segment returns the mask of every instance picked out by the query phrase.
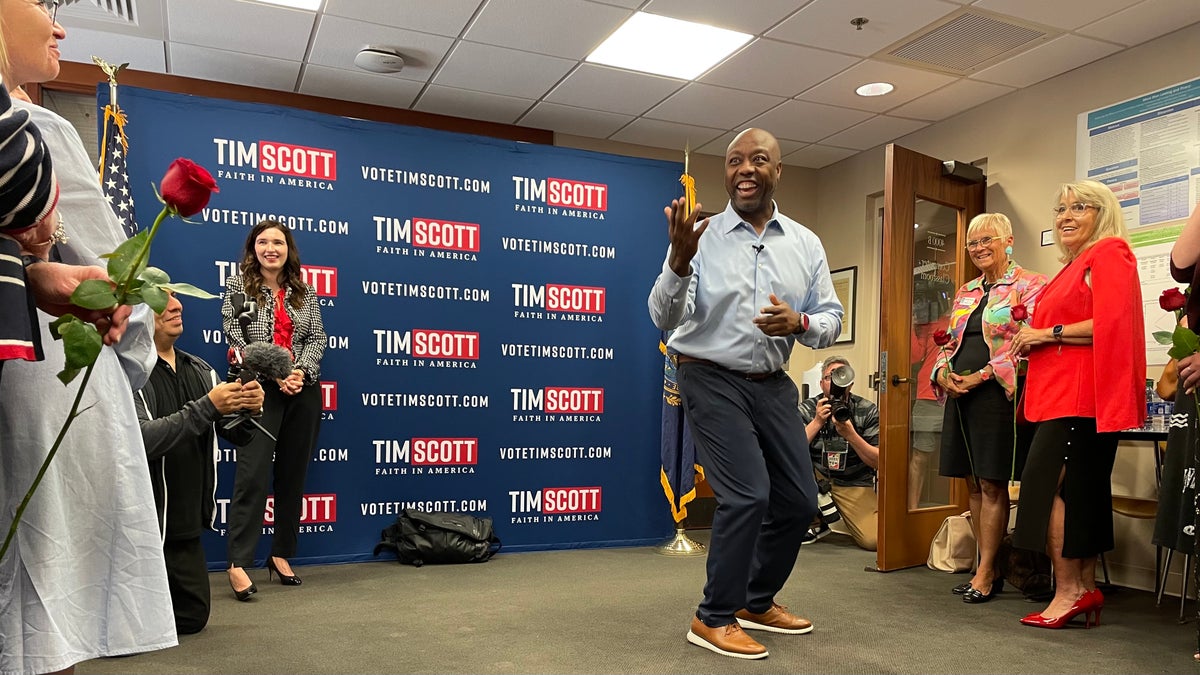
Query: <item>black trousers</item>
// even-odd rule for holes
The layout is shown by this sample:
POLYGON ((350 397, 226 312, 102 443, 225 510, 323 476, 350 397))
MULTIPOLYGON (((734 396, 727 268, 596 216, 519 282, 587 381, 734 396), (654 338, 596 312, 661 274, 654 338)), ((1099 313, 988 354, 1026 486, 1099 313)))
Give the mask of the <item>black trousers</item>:
POLYGON ((230 566, 247 567, 253 564, 256 547, 262 531, 266 500, 273 476, 274 502, 274 533, 270 555, 285 558, 295 556, 305 478, 318 438, 322 408, 319 384, 306 385, 294 397, 283 394, 274 383, 265 383, 264 414, 259 422, 278 438, 277 443, 259 432, 251 443, 238 449, 234 487, 230 506, 228 552, 230 566))
POLYGON ((699 459, 717 503, 712 525, 704 598, 695 614, 708 626, 717 627, 733 623, 735 611, 745 608, 754 613, 767 611, 792 572, 805 530, 817 511, 817 490, 802 420, 798 408, 798 391, 792 380, 782 371, 756 382, 711 365, 685 362, 678 369, 678 382, 699 459))
POLYGON ((192 634, 201 631, 209 620, 211 603, 209 577, 201 537, 165 541, 164 546, 165 562, 176 627, 179 634, 192 634))

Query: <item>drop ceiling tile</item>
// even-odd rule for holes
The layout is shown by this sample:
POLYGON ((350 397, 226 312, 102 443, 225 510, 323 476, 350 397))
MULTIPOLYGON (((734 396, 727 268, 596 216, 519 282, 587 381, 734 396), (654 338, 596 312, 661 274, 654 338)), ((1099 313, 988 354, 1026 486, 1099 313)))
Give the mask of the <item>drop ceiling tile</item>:
POLYGON ((543 101, 535 106, 532 110, 519 120, 520 125, 544 129, 552 129, 556 132, 596 138, 607 138, 634 118, 628 115, 572 107, 543 101))
POLYGON ((911 68, 895 64, 872 60, 864 60, 803 93, 798 97, 802 100, 846 107, 873 112, 882 112, 913 100, 922 95, 953 82, 955 78, 949 75, 911 68), (885 96, 865 97, 856 94, 854 90, 865 83, 888 82, 895 86, 895 90, 885 96))
POLYGON ((859 150, 866 150, 894 140, 926 126, 927 122, 880 115, 824 139, 824 144, 859 150))
POLYGON ((590 2, 594 2, 597 4, 603 4, 627 8, 636 8, 641 5, 644 0, 589 0, 590 2))
POLYGON ((754 35, 760 34, 796 11, 807 0, 755 0, 751 2, 730 2, 726 0, 653 0, 641 10, 658 15, 700 23, 754 35))
POLYGON ((955 11, 960 10, 962 5, 936 0, 815 0, 784 22, 767 33, 767 37, 844 53, 868 56, 955 11), (857 17, 866 17, 870 21, 859 30, 850 24, 850 20, 857 17))
POLYGON ((575 65, 575 61, 469 42, 459 42, 434 79, 438 85, 533 99, 539 99, 575 65))
MULTIPOLYGON (((697 149, 694 150, 695 153, 724 157, 729 145, 733 140, 744 128, 739 128, 738 130, 725 133, 697 149)), ((777 139, 779 143, 782 157, 790 153, 806 145, 806 143, 784 139, 777 139)))
POLYGON ((272 90, 294 92, 301 63, 257 55, 243 54, 173 42, 169 47, 170 74, 213 81, 259 87, 272 90))
POLYGON ((463 37, 470 41, 579 60, 585 57, 633 13, 629 10, 577 0, 489 0, 463 37))
POLYGON ((666 98, 685 84, 684 80, 674 79, 586 63, 581 65, 544 98, 548 101, 578 107, 635 115, 641 114, 666 98))
POLYGON ((973 79, 1016 87, 1025 87, 1071 70, 1114 53, 1121 48, 1116 45, 1068 34, 1050 41, 1021 54, 971 75, 973 79))
MULTIPOLYGON (((252 54, 290 61, 301 61, 304 57, 315 22, 315 12, 233 0, 166 0, 169 32, 172 43, 181 43, 245 54, 252 54)), ((254 78, 253 73, 238 73, 230 76, 254 78)))
POLYGON ((131 69, 159 73, 166 73, 166 47, 162 40, 129 36, 122 36, 114 41, 112 34, 83 28, 74 28, 68 30, 66 39, 59 42, 62 60, 88 64, 92 64, 92 55, 96 55, 113 64, 129 63, 131 69))
POLYGON ((374 74, 365 72, 356 72, 316 65, 310 65, 305 68, 299 89, 300 93, 334 99, 366 103, 404 109, 408 108, 424 86, 424 83, 402 79, 392 75, 374 74))
POLYGON ((685 147, 700 147, 721 134, 723 130, 692 126, 663 121, 644 119, 637 119, 615 134, 609 140, 632 143, 653 147, 677 149, 681 157, 685 147))
POLYGON ((1133 46, 1168 33, 1187 25, 1200 21, 1200 3, 1195 0, 1147 0, 1141 4, 1085 26, 1075 31, 1081 35, 1106 40, 1129 46, 1133 46))
POLYGON ((512 124, 533 104, 533 100, 512 97, 477 91, 472 91, 436 85, 430 85, 414 106, 415 110, 464 118, 512 124))
POLYGON ((874 116, 868 112, 837 107, 797 100, 791 100, 750 121, 744 126, 762 128, 774 134, 777 138, 808 142, 815 142, 869 118, 874 116))
POLYGON ((438 0, 434 3, 427 0, 388 0, 384 2, 364 2, 360 0, 326 0, 325 14, 358 20, 364 22, 453 37, 459 36, 481 4, 481 0, 438 0))
POLYGON ((859 153, 859 150, 822 145, 814 143, 785 156, 784 160, 786 164, 815 169, 819 169, 859 153))
POLYGON ((968 79, 962 79, 910 102, 892 109, 888 113, 902 117, 933 121, 945 119, 993 99, 1014 91, 1014 88, 968 79))
POLYGON ((700 83, 691 83, 662 103, 646 113, 644 117, 707 127, 731 129, 783 102, 785 98, 729 89, 700 83))
POLYGON ((1055 0, 1051 2, 1044 0, 978 0, 973 6, 982 9, 1011 16, 1026 21, 1067 30, 1071 30, 1137 4, 1142 0, 1055 0))
POLYGON ((790 97, 794 96, 857 63, 860 58, 767 39, 757 39, 700 78, 705 83, 790 97))
POLYGON ((309 56, 309 63, 363 73, 354 64, 354 57, 363 47, 370 46, 395 48, 403 55, 405 62, 404 69, 396 75, 404 79, 427 81, 453 44, 453 39, 447 37, 383 26, 335 16, 325 16, 320 21, 309 56))

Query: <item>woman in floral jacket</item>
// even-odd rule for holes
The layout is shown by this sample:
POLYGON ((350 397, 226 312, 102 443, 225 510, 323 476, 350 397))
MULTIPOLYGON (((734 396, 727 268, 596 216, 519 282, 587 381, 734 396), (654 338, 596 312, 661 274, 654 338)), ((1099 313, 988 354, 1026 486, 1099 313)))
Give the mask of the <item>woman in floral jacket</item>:
POLYGON ((1014 419, 1020 388, 1016 358, 1010 341, 1030 315, 1047 277, 1024 269, 1011 260, 1013 236, 1010 220, 1000 213, 984 213, 973 218, 968 227, 966 251, 983 274, 960 287, 952 305, 948 338, 931 375, 939 400, 955 399, 945 407, 939 473, 944 476, 967 478, 972 524, 979 547, 980 561, 973 579, 952 589, 967 603, 983 603, 994 597, 1004 583, 995 570, 995 557, 1008 524, 1009 506, 1007 482, 1020 473, 1027 443, 1018 443, 1018 429, 1014 419))

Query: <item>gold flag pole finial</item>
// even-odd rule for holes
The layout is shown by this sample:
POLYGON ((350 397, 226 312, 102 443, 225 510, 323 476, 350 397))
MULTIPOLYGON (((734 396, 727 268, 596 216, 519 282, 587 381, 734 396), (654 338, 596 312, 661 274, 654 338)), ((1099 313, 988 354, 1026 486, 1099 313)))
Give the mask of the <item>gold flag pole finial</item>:
POLYGON ((117 75, 123 70, 127 68, 129 64, 125 63, 118 65, 114 65, 109 63, 97 56, 93 55, 92 60, 106 75, 108 79, 110 88, 110 104, 115 106, 117 102, 117 75))

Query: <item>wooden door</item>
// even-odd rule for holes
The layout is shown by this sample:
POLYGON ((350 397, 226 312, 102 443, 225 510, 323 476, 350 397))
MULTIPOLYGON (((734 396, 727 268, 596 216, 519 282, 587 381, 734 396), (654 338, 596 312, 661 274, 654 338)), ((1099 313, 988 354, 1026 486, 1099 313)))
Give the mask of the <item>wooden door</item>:
POLYGON ((947 516, 967 509, 967 490, 963 480, 938 477, 942 409, 932 400, 927 382, 931 358, 937 356, 931 335, 938 327, 944 328, 956 290, 962 283, 978 274, 964 248, 966 228, 971 218, 984 210, 986 182, 969 183, 942 175, 943 161, 889 143, 886 150, 885 187, 881 282, 879 389, 881 459, 879 471, 879 526, 877 569, 887 571, 925 564, 933 535, 947 516))

